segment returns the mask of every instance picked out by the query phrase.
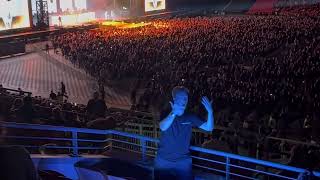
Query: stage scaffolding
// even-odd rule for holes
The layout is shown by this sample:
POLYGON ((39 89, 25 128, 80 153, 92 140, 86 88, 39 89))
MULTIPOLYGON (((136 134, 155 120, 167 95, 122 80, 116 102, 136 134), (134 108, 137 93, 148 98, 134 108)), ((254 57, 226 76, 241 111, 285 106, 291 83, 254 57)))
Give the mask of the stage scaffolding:
POLYGON ((36 0, 36 9, 37 21, 36 26, 41 29, 45 28, 44 29, 49 27, 49 21, 48 6, 48 2, 45 0, 36 0))

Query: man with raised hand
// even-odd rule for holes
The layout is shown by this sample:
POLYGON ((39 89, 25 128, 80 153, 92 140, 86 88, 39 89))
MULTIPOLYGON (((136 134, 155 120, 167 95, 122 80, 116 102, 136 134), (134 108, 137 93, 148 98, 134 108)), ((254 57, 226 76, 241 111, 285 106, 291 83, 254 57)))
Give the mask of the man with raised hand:
POLYGON ((192 128, 197 127, 203 130, 210 132, 214 129, 214 120, 212 104, 207 97, 203 97, 201 102, 205 108, 207 112, 207 121, 205 121, 196 115, 194 114, 186 113, 185 111, 188 101, 188 90, 182 86, 177 86, 172 91, 172 96, 173 100, 170 104, 172 109, 170 113, 162 114, 160 125, 161 134, 158 152, 155 161, 155 169, 154 174, 155 180, 168 180, 166 179, 175 180, 173 179, 182 180, 190 180, 194 179, 192 172, 192 160, 190 156, 189 146, 192 133, 192 128))

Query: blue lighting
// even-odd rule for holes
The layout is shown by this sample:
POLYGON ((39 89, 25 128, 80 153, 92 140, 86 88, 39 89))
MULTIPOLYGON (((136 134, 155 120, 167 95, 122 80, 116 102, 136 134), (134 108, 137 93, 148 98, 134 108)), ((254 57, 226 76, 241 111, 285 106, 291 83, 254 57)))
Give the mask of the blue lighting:
MULTIPOLYGON (((151 138, 134 134, 112 130, 99 130, 79 128, 74 128, 57 126, 39 125, 15 123, 0 122, 0 125, 8 128, 29 129, 49 131, 55 131, 77 133, 112 135, 112 138, 104 140, 98 140, 100 141, 107 142, 112 141, 120 143, 131 143, 126 141, 117 139, 115 135, 131 138, 138 139, 142 150, 141 159, 144 160, 146 156, 146 149, 151 148, 147 143, 159 143, 158 139, 151 138)), ((236 164, 231 164, 230 159, 238 160, 272 168, 289 171, 297 174, 297 177, 291 177, 281 176, 273 172, 254 169, 239 166, 239 168, 243 168, 255 172, 257 172, 271 176, 276 176, 281 179, 298 179, 305 175, 309 175, 308 171, 304 169, 266 161, 250 158, 228 153, 207 149, 199 147, 191 146, 190 150, 202 153, 211 154, 225 158, 226 162, 219 162, 219 164, 224 164, 228 167, 236 167, 236 164)), ((42 170, 53 170, 59 172, 72 179, 79 179, 79 173, 75 167, 74 164, 82 160, 86 159, 86 157, 72 157, 64 155, 63 156, 57 155, 53 156, 37 155, 32 155, 35 166, 42 170)), ((60 139, 48 137, 40 137, 38 139, 49 140, 59 140, 75 142, 82 141, 90 142, 90 139, 84 139, 62 138, 60 139)), ((90 148, 88 147, 78 147, 78 144, 72 143, 72 146, 50 146, 47 148, 65 148, 79 151, 77 150, 84 148, 90 148)), ((16 136, 8 136, 8 138, 35 139, 39 137, 16 136)), ((240 176, 244 176, 233 172, 224 171, 227 177, 231 175, 240 176)), ((320 177, 320 172, 315 171, 311 173, 316 177, 320 177)), ((201 166, 194 164, 194 166, 204 169, 213 169, 209 167, 201 166)), ((195 156, 194 159, 199 159, 207 161, 212 161, 212 160, 195 156)), ((100 177, 100 175, 93 173, 91 177, 100 177)), ((92 173, 92 172, 87 171, 86 177, 92 173)), ((101 155, 98 159, 104 159, 101 155)), ((92 157, 92 161, 98 160, 92 157)), ((97 142, 97 140, 93 140, 92 142, 97 142)), ((95 147, 101 149, 104 147, 95 147)), ((77 138, 77 135, 72 137, 77 138)))

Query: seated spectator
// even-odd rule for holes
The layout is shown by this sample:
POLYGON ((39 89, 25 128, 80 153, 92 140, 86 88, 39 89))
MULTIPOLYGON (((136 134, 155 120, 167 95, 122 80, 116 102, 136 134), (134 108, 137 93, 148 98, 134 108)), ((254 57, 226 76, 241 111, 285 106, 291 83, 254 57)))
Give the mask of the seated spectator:
POLYGON ((88 116, 89 116, 89 120, 93 120, 97 118, 104 118, 107 108, 105 101, 99 97, 99 93, 97 92, 95 92, 92 99, 89 100, 86 108, 88 116))
POLYGON ((63 114, 60 107, 56 107, 52 109, 51 115, 49 119, 51 121, 48 123, 52 124, 57 125, 66 125, 66 121, 67 122, 63 115, 63 114))
POLYGON ((64 102, 64 98, 68 99, 68 96, 67 95, 60 92, 58 92, 56 100, 60 103, 63 103, 64 102))
POLYGON ((1 158, 0 167, 1 171, 0 172, 0 179, 7 180, 39 180, 38 174, 31 159, 29 154, 24 148, 15 146, 1 146, 0 149, 0 160, 1 158))
POLYGON ((24 94, 24 93, 21 88, 18 88, 19 94, 19 95, 23 96, 24 94))
POLYGON ((7 92, 5 88, 4 89, 2 84, 0 84, 0 94, 6 94, 7 92))
MULTIPOLYGON (((225 133, 222 133, 220 138, 219 138, 217 133, 213 133, 210 137, 210 139, 202 144, 202 147, 207 149, 211 149, 224 152, 230 153, 232 152, 230 147, 224 134, 225 133)), ((224 162, 226 158, 218 156, 209 154, 207 153, 200 153, 199 156, 200 157, 220 162, 224 162)), ((207 161, 200 161, 200 165, 207 166, 207 167, 209 166, 216 169, 223 170, 225 169, 225 166, 221 164, 209 162, 207 161)))
POLYGON ((17 118, 19 122, 28 123, 32 123, 33 118, 35 118, 35 111, 33 107, 32 100, 32 98, 27 96, 28 97, 24 97, 23 101, 23 105, 22 106, 18 108, 17 113, 17 118))
POLYGON ((50 96, 50 99, 55 100, 57 100, 57 95, 52 91, 54 90, 51 90, 50 94, 49 98, 50 96))
MULTIPOLYGON (((27 150, 22 147, 14 146, 6 146, 4 141, 2 137, 0 135, 0 160, 1 158, 0 165, 0 179, 3 180, 40 180, 37 171, 29 154, 27 150)), ((5 128, 0 124, 0 133, 1 135, 5 135, 7 133, 5 128)), ((0 121, 3 121, 4 119, 0 117, 0 121)))
POLYGON ((213 137, 213 135, 211 135, 209 140, 203 143, 202 146, 203 148, 212 149, 219 151, 227 152, 232 153, 231 149, 224 134, 225 133, 222 133, 220 138, 216 137, 213 137))
POLYGON ((86 126, 87 128, 96 129, 106 130, 107 129, 113 129, 117 127, 116 120, 112 117, 108 117, 107 119, 103 118, 98 118, 87 123, 86 126))
POLYGON ((15 98, 11 107, 10 111, 15 113, 23 104, 23 100, 20 98, 16 98, 16 100, 15 98))

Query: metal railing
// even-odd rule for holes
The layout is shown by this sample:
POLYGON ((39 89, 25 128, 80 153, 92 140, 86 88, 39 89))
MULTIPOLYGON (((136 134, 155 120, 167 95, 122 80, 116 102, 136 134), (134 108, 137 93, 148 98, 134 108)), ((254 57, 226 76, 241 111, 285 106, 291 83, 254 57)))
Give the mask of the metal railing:
MULTIPOLYGON (((155 138, 159 138, 160 136, 159 129, 159 125, 147 120, 143 121, 136 121, 136 119, 131 120, 124 123, 120 126, 114 129, 116 130, 123 131, 127 132, 141 135, 155 138)), ((265 140, 268 142, 272 142, 285 143, 293 145, 302 145, 311 146, 313 147, 320 148, 320 144, 313 144, 309 142, 302 141, 290 139, 282 138, 271 136, 267 136, 265 140)), ((196 128, 192 130, 193 136, 193 142, 198 145, 203 143, 210 139, 211 134, 209 134, 200 129, 196 128)), ((229 129, 227 128, 222 126, 216 125, 215 126, 215 130, 226 131, 229 129)), ((254 133, 255 137, 256 136, 260 135, 258 133, 254 133)))
MULTIPOLYGON (((155 156, 157 150, 156 145, 159 141, 158 139, 148 137, 114 130, 101 130, 78 128, 56 126, 16 123, 0 122, 0 125, 8 129, 8 135, 1 136, 2 138, 20 140, 28 140, 29 145, 22 145, 27 148, 39 148, 43 145, 32 145, 33 140, 47 141, 57 141, 68 142, 72 144, 66 144, 54 146, 49 146, 46 148, 59 149, 67 149, 71 150, 73 156, 81 156, 81 150, 108 150, 119 149, 124 150, 127 152, 135 152, 141 154, 141 160, 146 162, 147 156, 151 157, 155 156), (30 130, 29 134, 21 133, 24 135, 10 135, 11 129, 15 130, 14 132, 30 130), (51 132, 59 132, 70 137, 53 137, 49 136, 51 132), (35 136, 32 132, 39 135, 38 131, 45 131, 45 137, 41 136, 35 136), (82 143, 101 143, 96 146, 91 146, 92 144, 79 145, 82 143), (92 134, 100 136, 103 135, 102 139, 92 138, 92 134), (128 149, 126 145, 137 146, 135 149, 128 149), (90 135, 91 138, 83 138, 83 134, 90 135)), ((259 176, 265 176, 280 179, 300 180, 310 178, 311 174, 314 176, 320 177, 320 172, 309 172, 308 170, 271 162, 251 158, 209 149, 192 146, 190 148, 195 167, 204 171, 208 171, 220 174, 224 175, 226 179, 230 179, 234 177, 238 177, 248 179, 258 179, 259 176), (290 172, 289 174, 284 172, 290 172), (224 168, 219 168, 219 166, 224 168)))
POLYGON ((32 92, 31 92, 20 90, 8 88, 1 87, 3 88, 0 88, 0 94, 2 90, 3 91, 4 91, 8 93, 11 92, 18 94, 25 95, 25 94, 29 96, 33 95, 32 94, 32 92))

